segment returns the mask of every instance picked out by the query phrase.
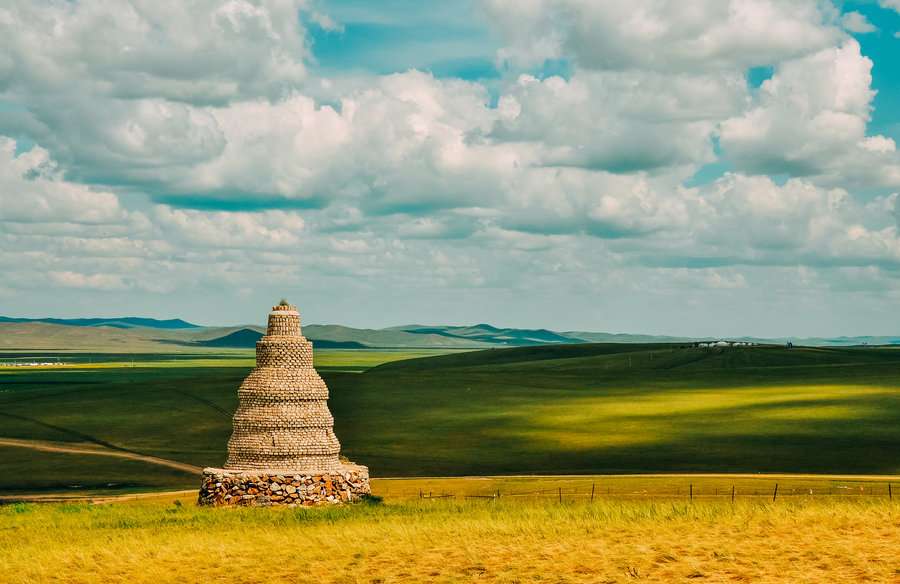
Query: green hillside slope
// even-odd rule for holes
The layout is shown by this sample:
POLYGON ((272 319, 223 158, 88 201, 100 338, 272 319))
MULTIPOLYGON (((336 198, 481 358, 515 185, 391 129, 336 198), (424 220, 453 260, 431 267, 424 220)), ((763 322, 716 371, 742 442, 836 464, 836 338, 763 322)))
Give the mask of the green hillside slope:
POLYGON ((187 353, 208 352, 202 343, 232 334, 244 327, 176 329, 134 328, 122 328, 110 326, 75 326, 38 322, 0 323, 0 351, 57 351, 61 352, 80 351, 94 351, 112 353, 182 352, 187 353))
MULTIPOLYGON (((262 326, 213 327, 186 329, 126 328, 111 326, 74 326, 41 322, 0 322, 0 350, 13 351, 98 351, 111 353, 150 352, 182 352, 187 353, 208 352, 223 348, 252 349, 265 330, 262 326)), ((332 325, 308 325, 303 327, 303 334, 319 348, 381 348, 404 349, 408 348, 471 349, 489 347, 490 343, 436 334, 419 334, 400 331, 361 329, 332 325)))
POLYGON ((631 369, 638 372, 675 370, 710 369, 761 369, 804 366, 815 367, 892 363, 900 361, 900 349, 888 348, 856 348, 786 347, 773 345, 699 348, 684 344, 639 343, 618 344, 599 343, 483 350, 385 363, 371 370, 372 373, 396 373, 426 370, 485 367, 519 370, 533 368, 563 368, 573 371, 614 371, 621 374, 623 369, 631 369))
MULTIPOLYGON (((770 346, 699 349, 660 345, 577 345, 479 351, 401 361, 359 373, 321 372, 330 389, 330 407, 344 455, 369 467, 375 477, 465 475, 669 472, 770 472, 900 474, 900 350, 787 348, 770 346)), ((102 445, 199 466, 222 465, 240 384, 250 369, 209 360, 205 366, 185 366, 178 361, 153 366, 0 371, 0 438, 102 445)), ((20 448, 4 448, 0 464, 0 491, 117 485, 193 487, 194 476, 103 456, 92 459, 92 464, 57 464, 61 455, 35 454, 20 448)))
POLYGON ((358 376, 331 376, 333 409, 345 448, 389 474, 471 474, 566 472, 847 472, 900 473, 900 351, 893 349, 846 349, 786 348, 772 346, 680 349, 663 345, 578 345, 484 351, 385 364, 358 376), (389 427, 378 427, 386 418, 395 420, 389 427))

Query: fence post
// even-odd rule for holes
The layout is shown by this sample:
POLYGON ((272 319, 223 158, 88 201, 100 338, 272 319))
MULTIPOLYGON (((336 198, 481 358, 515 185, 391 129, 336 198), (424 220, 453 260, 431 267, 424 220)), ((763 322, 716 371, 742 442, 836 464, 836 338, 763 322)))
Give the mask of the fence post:
POLYGON ((561 503, 562 503, 561 488, 562 487, 558 487, 559 501, 561 503))
POLYGON ((690 497, 691 503, 693 500, 692 485, 691 483, 689 487, 690 489, 690 497))
MULTIPOLYGON (((592 502, 594 497, 595 485, 593 482, 592 485, 590 500, 592 502)), ((890 489, 890 484, 889 487, 890 489)))
POLYGON ((732 503, 734 502, 735 492, 735 487, 733 484, 731 498, 732 503))
POLYGON ((773 502, 774 502, 777 496, 778 484, 776 483, 774 492, 773 497, 773 502))
POLYGON ((889 482, 888 486, 889 494, 889 500, 892 500, 892 494, 891 485, 889 482))

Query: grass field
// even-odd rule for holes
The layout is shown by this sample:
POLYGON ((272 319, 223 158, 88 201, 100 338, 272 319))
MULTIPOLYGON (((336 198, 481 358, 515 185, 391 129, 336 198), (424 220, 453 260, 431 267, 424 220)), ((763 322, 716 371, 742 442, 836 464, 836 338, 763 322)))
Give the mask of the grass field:
MULTIPOLYGON (((330 406, 344 455, 370 467, 374 477, 527 474, 571 474, 715 472, 900 475, 900 351, 892 349, 818 349, 770 347, 699 349, 652 345, 572 345, 462 353, 420 359, 398 360, 419 355, 411 352, 318 351, 317 364, 331 391, 330 406), (395 361, 362 373, 352 372, 391 360, 395 361)), ((87 365, 63 368, 0 370, 0 438, 58 442, 137 453, 204 467, 222 465, 238 386, 253 365, 249 354, 191 360, 182 355, 149 355, 120 359, 117 366, 95 364, 111 360, 96 354, 87 365)), ((108 456, 44 452, 0 445, 0 493, 75 491, 125 492, 195 487, 195 474, 108 456)))
POLYGON ((598 501, 593 503, 533 504, 501 500, 497 501, 420 500, 300 511, 285 509, 204 509, 173 502, 99 506, 19 504, 0 508, 0 581, 11 583, 204 582, 269 583, 311 581, 333 584, 414 582, 585 583, 660 582, 897 583, 900 579, 900 505, 867 500, 764 503, 598 501))
POLYGON ((62 582, 287 582, 312 580, 332 584, 413 582, 592 583, 647 582, 900 583, 900 508, 896 477, 760 475, 756 472, 900 475, 900 351, 760 348, 698 349, 651 345, 578 345, 450 354, 434 357, 408 352, 320 351, 316 363, 331 391, 330 403, 343 453, 373 469, 372 489, 385 503, 309 510, 197 508, 195 489, 182 494, 136 495, 150 490, 198 488, 197 473, 124 456, 152 456, 199 466, 222 464, 238 387, 253 365, 251 354, 106 358, 91 354, 77 366, 0 369, 0 494, 115 494, 114 504, 15 504, 0 507, 0 581, 13 583, 62 582), (728 476, 675 475, 678 471, 753 473, 728 476), (33 442, 45 450, 1 443, 33 442))
POLYGON ((336 374, 328 377, 338 435, 349 454, 387 475, 457 475, 684 472, 783 472, 897 474, 900 466, 900 351, 763 347, 715 349, 682 349, 649 345, 578 345, 574 346, 487 351, 392 363, 355 376, 336 374))
MULTIPOLYGON (((17 371, 56 370, 60 368, 112 368, 163 367, 242 367, 253 368, 255 364, 255 351, 251 349, 221 349, 215 354, 210 350, 196 354, 174 353, 130 353, 19 351, 0 351, 0 373, 17 371), (45 361, 54 365, 40 365, 16 368, 15 364, 45 361)), ((342 371, 359 372, 388 362, 441 355, 454 354, 453 350, 431 349, 412 350, 408 349, 315 349, 315 367, 322 371, 342 371)))

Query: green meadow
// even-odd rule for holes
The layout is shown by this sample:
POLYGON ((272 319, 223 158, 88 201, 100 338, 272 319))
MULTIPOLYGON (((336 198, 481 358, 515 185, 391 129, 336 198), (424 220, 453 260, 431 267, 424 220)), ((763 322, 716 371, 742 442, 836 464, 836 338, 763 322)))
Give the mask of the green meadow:
POLYGON ((329 379, 339 434, 348 453, 389 475, 413 475, 694 472, 897 474, 900 468, 900 352, 892 349, 825 349, 773 347, 681 348, 659 345, 578 345, 477 352, 386 364, 359 376, 335 375, 329 379))
MULTIPOLYGON (((900 349, 791 348, 772 346, 701 348, 673 345, 586 344, 441 354, 406 351, 316 351, 316 365, 331 390, 329 406, 335 418, 335 430, 347 458, 369 466, 374 477, 403 477, 554 474, 727 473, 900 474, 900 349)), ((130 355, 93 355, 66 367, 0 369, 0 438, 156 457, 200 467, 224 464, 231 417, 238 404, 236 390, 253 365, 252 352, 222 356, 144 355, 132 363, 130 355)), ((71 492, 129 492, 196 487, 197 474, 139 460, 0 444, 0 494, 71 492)))

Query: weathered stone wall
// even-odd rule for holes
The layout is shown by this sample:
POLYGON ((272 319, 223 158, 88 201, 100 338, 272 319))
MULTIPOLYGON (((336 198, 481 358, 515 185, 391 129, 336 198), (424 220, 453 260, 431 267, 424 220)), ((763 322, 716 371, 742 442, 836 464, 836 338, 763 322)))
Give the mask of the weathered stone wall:
POLYGON ((303 337, 297 337, 298 340, 273 340, 269 337, 265 337, 256 344, 256 367, 269 367, 291 369, 311 369, 313 365, 312 343, 308 341, 303 337))
POLYGON ((268 320, 267 337, 274 337, 283 336, 290 337, 299 337, 301 333, 299 314, 294 306, 282 305, 274 306, 268 320))
POLYGON ((366 467, 354 465, 343 465, 339 471, 322 473, 272 474, 248 472, 236 472, 220 469, 206 468, 199 498, 200 505, 257 506, 310 506, 318 504, 332 504, 352 501, 370 493, 368 471, 366 467))

